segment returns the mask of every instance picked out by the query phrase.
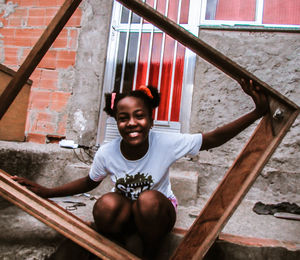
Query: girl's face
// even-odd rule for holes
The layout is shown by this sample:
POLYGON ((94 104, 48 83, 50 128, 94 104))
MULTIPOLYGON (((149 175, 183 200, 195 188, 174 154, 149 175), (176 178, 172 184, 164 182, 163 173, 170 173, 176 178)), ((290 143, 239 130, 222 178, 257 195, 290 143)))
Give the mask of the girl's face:
POLYGON ((116 118, 119 132, 123 139, 124 144, 134 147, 142 145, 143 146, 148 147, 148 137, 149 131, 153 125, 153 121, 149 114, 149 112, 142 99, 134 97, 125 97, 119 101, 117 105, 117 109, 116 118))

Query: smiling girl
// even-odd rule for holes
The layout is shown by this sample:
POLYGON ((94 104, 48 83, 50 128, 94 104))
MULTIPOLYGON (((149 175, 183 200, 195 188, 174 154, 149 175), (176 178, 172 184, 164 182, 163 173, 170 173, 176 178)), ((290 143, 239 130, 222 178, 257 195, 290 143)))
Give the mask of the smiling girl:
POLYGON ((240 84, 245 92, 251 96, 256 106, 254 110, 234 121, 207 133, 197 134, 164 133, 152 131, 153 121, 152 112, 159 105, 160 97, 156 88, 142 86, 136 90, 128 93, 114 93, 106 94, 105 112, 116 119, 120 137, 100 147, 95 156, 89 175, 85 177, 56 188, 46 188, 21 177, 13 176, 14 179, 42 197, 53 197, 64 196, 87 192, 97 187, 106 176, 110 176, 115 184, 114 189, 97 200, 93 209, 93 214, 96 227, 99 232, 109 237, 119 239, 133 232, 138 232, 143 242, 145 259, 153 259, 165 235, 171 231, 175 223, 176 218, 177 200, 171 188, 169 176, 169 167, 178 159, 188 154, 195 155, 201 150, 205 150, 222 145, 242 131, 268 111, 266 96, 250 81, 241 80, 240 84))

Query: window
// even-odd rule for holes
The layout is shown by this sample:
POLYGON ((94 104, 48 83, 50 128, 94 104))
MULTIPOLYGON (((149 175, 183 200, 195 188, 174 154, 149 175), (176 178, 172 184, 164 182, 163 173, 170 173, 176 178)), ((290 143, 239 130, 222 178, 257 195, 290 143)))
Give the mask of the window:
POLYGON ((239 26, 243 25, 271 27, 296 28, 296 29, 300 27, 300 0, 203 0, 201 10, 201 25, 210 25, 239 26))
MULTIPOLYGON (((137 88, 141 85, 152 85, 158 88, 161 95, 161 102, 159 107, 154 114, 154 128, 158 131, 188 131, 188 120, 191 107, 191 89, 193 85, 193 76, 195 60, 196 55, 163 32, 115 1, 113 11, 110 37, 109 41, 107 59, 104 87, 104 92, 118 91, 122 92, 137 88)), ((198 34, 198 29, 200 10, 200 2, 197 0, 145 0, 144 2, 195 34, 198 34)), ((115 121, 111 118, 107 118, 101 112, 98 139, 98 143, 110 140, 118 134, 115 121), (102 129, 106 129, 104 134, 102 129)))

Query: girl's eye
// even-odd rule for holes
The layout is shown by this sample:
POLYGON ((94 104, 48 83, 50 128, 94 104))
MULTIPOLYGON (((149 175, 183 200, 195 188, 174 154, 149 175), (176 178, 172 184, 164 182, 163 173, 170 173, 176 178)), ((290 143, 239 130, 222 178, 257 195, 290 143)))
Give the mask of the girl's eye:
POLYGON ((127 117, 125 116, 119 116, 118 118, 118 122, 119 121, 123 122, 127 120, 127 117))
POLYGON ((144 118, 144 114, 137 114, 136 117, 140 119, 144 118))

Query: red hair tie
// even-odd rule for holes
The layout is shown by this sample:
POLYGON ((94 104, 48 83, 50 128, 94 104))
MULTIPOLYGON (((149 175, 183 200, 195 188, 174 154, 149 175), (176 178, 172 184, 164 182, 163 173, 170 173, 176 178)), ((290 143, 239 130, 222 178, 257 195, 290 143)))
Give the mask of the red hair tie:
POLYGON ((138 90, 143 92, 151 99, 153 99, 153 96, 149 88, 148 89, 145 85, 141 85, 138 90))

